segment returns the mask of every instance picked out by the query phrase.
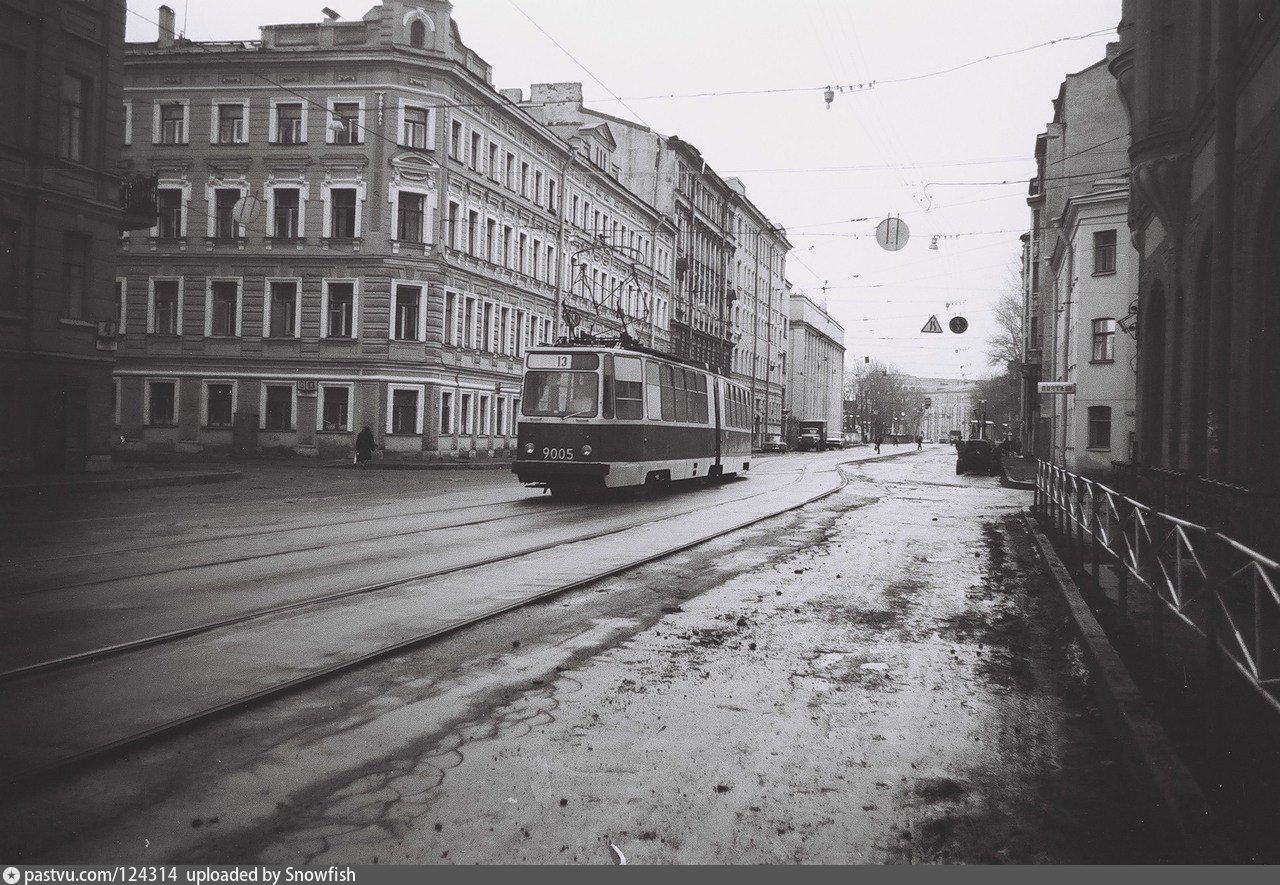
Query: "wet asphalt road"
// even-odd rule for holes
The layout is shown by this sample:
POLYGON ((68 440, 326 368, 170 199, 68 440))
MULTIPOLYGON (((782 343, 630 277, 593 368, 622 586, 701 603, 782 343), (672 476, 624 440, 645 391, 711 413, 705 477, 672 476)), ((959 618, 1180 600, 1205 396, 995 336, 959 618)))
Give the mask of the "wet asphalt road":
POLYGON ((1165 855, 1136 822, 1077 659, 1016 515, 1030 494, 1001 488, 988 477, 955 477, 950 451, 938 447, 919 456, 856 466, 846 490, 822 502, 591 588, 507 615, 424 648, 174 739, 0 806, 5 857, 73 862, 409 862, 644 863, 1121 862, 1162 860, 1165 855))

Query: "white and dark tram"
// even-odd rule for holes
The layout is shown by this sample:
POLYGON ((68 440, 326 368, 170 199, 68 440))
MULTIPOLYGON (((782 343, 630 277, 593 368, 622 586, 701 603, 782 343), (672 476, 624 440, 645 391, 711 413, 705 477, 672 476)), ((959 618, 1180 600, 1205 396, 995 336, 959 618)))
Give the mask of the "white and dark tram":
POLYGON ((750 390, 699 363, 688 362, 641 346, 625 339, 580 339, 531 349, 526 356, 518 429, 518 450, 512 469, 522 483, 550 489, 553 495, 570 496, 590 490, 644 485, 659 489, 675 481, 733 476, 751 469, 750 390))

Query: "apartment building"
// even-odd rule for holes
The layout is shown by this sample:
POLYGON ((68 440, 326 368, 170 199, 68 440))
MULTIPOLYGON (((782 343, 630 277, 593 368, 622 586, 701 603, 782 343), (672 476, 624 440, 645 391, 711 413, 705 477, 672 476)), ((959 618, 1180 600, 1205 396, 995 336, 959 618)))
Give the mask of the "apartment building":
POLYGON ((802 293, 792 292, 788 301, 791 366, 787 376, 788 409, 794 420, 821 420, 827 422, 827 427, 836 432, 843 426, 844 341, 843 328, 821 305, 802 293))
POLYGON ((115 109, 120 106, 125 0, 87 4, 70 0, 0 0, 0 471, 78 472, 104 469, 110 463, 112 367, 116 342, 115 248, 122 225, 149 224, 147 181, 122 181, 118 171, 120 128, 115 109))
POLYGON ((575 328, 667 341, 666 277, 651 263, 674 246, 654 211, 587 160, 609 146, 603 132, 569 144, 492 86, 491 66, 463 44, 448 2, 384 0, 359 20, 263 26, 257 41, 193 42, 162 32, 155 43, 131 43, 126 52, 123 155, 130 168, 158 175, 159 219, 153 229, 123 238, 119 253, 123 335, 115 377, 117 430, 126 448, 186 451, 284 451, 324 457, 346 456, 362 426, 370 426, 389 457, 492 457, 513 447, 524 351, 575 328), (584 248, 596 232, 623 221, 645 235, 625 265, 584 248))

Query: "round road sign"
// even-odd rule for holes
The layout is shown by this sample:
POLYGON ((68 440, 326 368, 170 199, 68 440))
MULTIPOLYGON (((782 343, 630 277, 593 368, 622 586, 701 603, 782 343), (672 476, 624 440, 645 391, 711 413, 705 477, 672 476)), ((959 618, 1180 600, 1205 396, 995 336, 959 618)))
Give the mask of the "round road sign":
POLYGON ((895 217, 888 217, 878 224, 876 234, 877 240, 881 247, 888 251, 897 251, 905 246, 909 238, 909 229, 906 223, 895 217))
POLYGON ((245 195, 235 202, 232 209, 232 218, 238 224, 246 227, 255 221, 261 215, 263 208, 263 201, 258 197, 251 195, 245 195))
POLYGON ((967 329, 969 325, 967 319, 961 316, 955 316, 949 322, 949 327, 952 332, 958 334, 964 333, 967 329))

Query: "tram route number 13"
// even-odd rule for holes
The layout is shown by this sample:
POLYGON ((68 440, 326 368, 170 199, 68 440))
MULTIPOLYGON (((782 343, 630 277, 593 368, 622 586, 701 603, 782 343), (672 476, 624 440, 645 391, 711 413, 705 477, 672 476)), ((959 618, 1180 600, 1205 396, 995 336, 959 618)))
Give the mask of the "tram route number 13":
POLYGON ((544 447, 542 451, 543 458, 547 460, 574 460, 574 453, 572 448, 554 448, 544 447))

